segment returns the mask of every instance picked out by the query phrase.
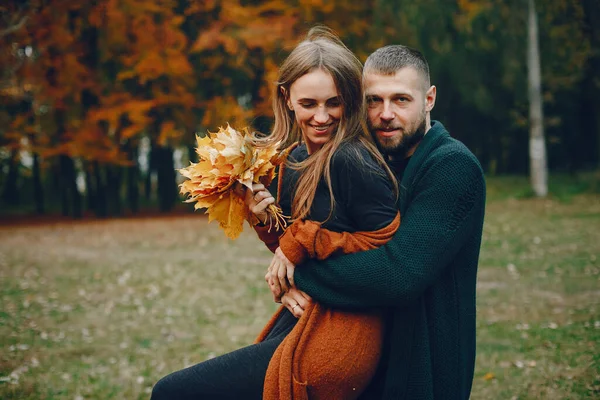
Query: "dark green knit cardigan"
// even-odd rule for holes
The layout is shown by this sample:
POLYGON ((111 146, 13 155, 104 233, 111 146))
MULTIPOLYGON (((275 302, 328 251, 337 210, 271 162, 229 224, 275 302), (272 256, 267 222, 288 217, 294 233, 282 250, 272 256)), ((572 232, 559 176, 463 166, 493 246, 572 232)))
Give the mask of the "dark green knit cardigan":
POLYGON ((295 281, 298 287, 323 304, 340 309, 389 308, 391 315, 387 331, 387 344, 380 369, 371 388, 360 398, 399 399, 468 399, 473 379, 475 357, 476 277, 485 206, 485 184, 482 169, 476 157, 460 142, 452 138, 440 122, 434 122, 411 158, 401 179, 399 203, 402 224, 393 239, 381 248, 319 261, 312 260, 296 268, 295 281))

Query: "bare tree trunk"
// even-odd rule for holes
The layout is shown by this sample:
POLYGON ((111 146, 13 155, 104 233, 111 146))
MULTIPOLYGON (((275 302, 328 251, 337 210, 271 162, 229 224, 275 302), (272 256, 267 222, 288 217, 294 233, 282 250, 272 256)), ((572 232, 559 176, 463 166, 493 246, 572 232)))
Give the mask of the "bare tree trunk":
POLYGON ((173 148, 169 146, 157 146, 155 155, 157 158, 157 185, 159 208, 161 212, 166 212, 171 211, 174 207, 177 199, 178 193, 176 182, 175 169, 173 157, 173 148))
MULTIPOLYGON (((597 110, 600 110, 600 100, 597 94, 600 89, 600 51, 594 51, 590 57, 589 61, 589 66, 586 70, 583 86, 583 109, 589 120, 588 126, 595 132, 596 147, 595 152, 592 157, 595 161, 596 166, 600 171, 600 116, 597 110)), ((584 13, 586 17, 586 24, 589 28, 589 36, 592 49, 600 49, 600 6, 596 0, 585 0, 582 2, 584 9, 584 13)))
POLYGON ((529 89, 530 110, 529 114, 530 118, 530 136, 529 145, 530 167, 530 176, 532 187, 536 196, 541 197, 545 197, 548 191, 547 186, 547 179, 548 171, 546 153, 546 147, 544 133, 541 82, 541 74, 538 35, 538 26, 534 0, 529 0, 528 43, 528 67, 529 89))
POLYGON ((32 171, 33 175, 34 191, 34 199, 36 207, 36 213, 40 215, 45 214, 43 183, 42 185, 41 171, 38 152, 33 152, 33 167, 32 171))
POLYGON ((137 213, 139 209, 139 177, 138 152, 138 148, 137 144, 133 144, 130 139, 127 144, 127 150, 129 159, 133 164, 127 167, 127 202, 132 213, 137 213))
POLYGON ((101 166, 98 161, 94 161, 93 164, 94 197, 95 214, 99 217, 108 217, 107 196, 107 189, 103 179, 101 166))
POLYGON ((19 201, 18 182, 20 161, 18 157, 19 153, 19 150, 15 148, 16 149, 11 150, 10 156, 8 161, 9 163, 8 172, 5 183, 2 195, 3 200, 6 204, 13 205, 17 205, 19 201))

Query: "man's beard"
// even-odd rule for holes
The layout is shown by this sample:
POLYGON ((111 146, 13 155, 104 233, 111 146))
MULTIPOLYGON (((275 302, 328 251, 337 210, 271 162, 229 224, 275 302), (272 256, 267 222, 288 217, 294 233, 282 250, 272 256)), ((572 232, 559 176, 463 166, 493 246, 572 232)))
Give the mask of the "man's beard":
POLYGON ((408 152, 417 144, 422 140, 426 132, 426 120, 425 111, 421 115, 420 121, 414 130, 408 131, 392 125, 383 125, 373 126, 369 124, 370 129, 377 146, 382 154, 393 157, 405 158, 408 152), (381 137, 375 133, 375 130, 391 128, 401 129, 402 135, 399 141, 396 141, 398 137, 385 138, 381 137))

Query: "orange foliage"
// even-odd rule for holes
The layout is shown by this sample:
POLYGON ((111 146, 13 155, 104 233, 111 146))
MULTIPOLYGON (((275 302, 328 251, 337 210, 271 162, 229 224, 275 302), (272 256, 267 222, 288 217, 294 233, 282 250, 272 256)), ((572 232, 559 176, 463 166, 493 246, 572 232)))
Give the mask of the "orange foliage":
MULTIPOLYGON (((209 222, 216 219, 227 236, 232 239, 237 238, 243 229, 243 222, 247 219, 251 220, 255 218, 250 212, 241 197, 235 190, 235 184, 238 183, 251 190, 253 183, 262 183, 267 187, 275 176, 275 168, 284 158, 279 156, 278 143, 270 147, 256 147, 252 145, 250 132, 246 129, 238 131, 228 126, 215 133, 209 132, 207 136, 197 138, 196 152, 200 161, 178 171, 187 179, 180 186, 181 193, 188 196, 187 202, 195 203, 195 209, 206 208, 206 212, 209 216, 209 222)), ((274 222, 277 228, 281 224, 285 225, 285 221, 282 217, 281 210, 273 205, 269 205, 269 210, 275 218, 274 222)))
POLYGON ((310 23, 331 18, 330 25, 341 34, 364 35, 368 28, 371 2, 300 0, 292 5, 282 0, 247 1, 229 0, 188 1, 183 10, 178 0, 100 0, 96 2, 51 1, 32 0, 29 5, 29 22, 23 32, 12 35, 11 40, 35 49, 37 57, 19 70, 21 82, 36 88, 32 92, 35 104, 49 109, 47 115, 36 119, 38 142, 47 144, 44 155, 66 154, 91 160, 120 163, 125 159, 123 145, 128 141, 134 141, 141 135, 152 135, 153 142, 162 145, 175 145, 191 138, 191 133, 206 128, 211 129, 227 122, 243 126, 260 116, 271 116, 271 93, 279 62, 298 41, 310 23))

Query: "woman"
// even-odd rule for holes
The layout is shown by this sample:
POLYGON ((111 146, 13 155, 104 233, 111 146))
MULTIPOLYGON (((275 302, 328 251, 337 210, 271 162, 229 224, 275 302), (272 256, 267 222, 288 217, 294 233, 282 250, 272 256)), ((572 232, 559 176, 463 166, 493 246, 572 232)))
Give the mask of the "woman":
MULTIPOLYGON (((326 257, 340 252, 357 251, 382 244, 391 237, 398 225, 394 179, 364 126, 365 112, 361 87, 361 64, 339 39, 324 28, 311 29, 306 39, 296 47, 282 65, 274 98, 275 125, 271 136, 262 140, 268 144, 279 140, 302 143, 290 154, 290 161, 284 171, 280 171, 279 203, 285 213, 292 216, 294 223, 283 233, 264 226, 255 227, 259 235, 272 250, 281 245, 287 257, 297 262, 306 257, 326 257), (354 244, 352 249, 345 248, 346 243, 354 244)), ((298 322, 289 310, 282 308, 269 323, 255 344, 207 361, 165 377, 154 388, 152 399, 186 398, 250 399, 263 397, 268 399, 307 398, 356 398, 366 386, 374 372, 378 361, 383 329, 381 316, 377 312, 345 313, 310 304, 298 293, 296 308, 302 306, 309 313, 298 322), (340 331, 339 325, 323 330, 323 315, 334 321, 350 321, 344 325, 352 331, 340 331), (310 355, 329 354, 333 349, 337 359, 322 363, 310 355), (343 383, 337 380, 335 373, 343 370, 343 383), (364 345, 360 349, 355 344, 359 341, 364 345), (310 334, 314 331, 317 337, 314 341, 310 334)), ((246 196, 247 202, 260 221, 267 222, 265 208, 276 200, 263 187, 255 185, 254 192, 246 196)))

